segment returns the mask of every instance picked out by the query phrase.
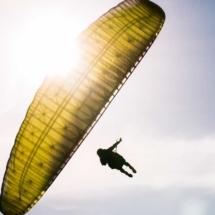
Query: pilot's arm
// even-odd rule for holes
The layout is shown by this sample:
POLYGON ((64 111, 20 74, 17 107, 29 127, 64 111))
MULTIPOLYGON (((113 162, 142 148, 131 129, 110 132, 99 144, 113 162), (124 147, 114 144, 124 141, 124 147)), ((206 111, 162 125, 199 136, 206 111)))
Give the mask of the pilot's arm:
POLYGON ((106 160, 105 160, 101 158, 100 157, 100 161, 102 165, 106 165, 107 164, 106 160))
POLYGON ((111 151, 113 151, 116 146, 117 148, 117 146, 122 140, 120 137, 119 141, 118 141, 106 150, 111 151))

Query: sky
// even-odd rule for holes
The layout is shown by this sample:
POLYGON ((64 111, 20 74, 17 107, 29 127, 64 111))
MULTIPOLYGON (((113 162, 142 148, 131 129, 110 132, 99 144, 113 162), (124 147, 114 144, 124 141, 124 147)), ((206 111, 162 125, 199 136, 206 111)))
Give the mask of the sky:
MULTIPOLYGON (((215 22, 215 2, 211 0, 180 0, 156 0, 152 1, 162 7, 166 14, 166 20, 160 34, 146 55, 85 141, 43 197, 27 214, 32 215, 58 214, 65 215, 96 215, 134 214, 157 215, 213 215, 215 211, 215 113, 215 75, 214 71, 215 61, 215 22), (107 148, 121 137, 123 141, 117 148, 117 152, 123 155, 136 169, 137 173, 131 178, 101 165, 95 151, 99 148, 107 148)), ((94 0, 72 0, 0 0, 0 177, 0 185, 3 178, 8 158, 19 128, 25 116, 28 107, 47 73, 51 71, 68 70, 70 66, 74 48, 73 40, 78 34, 104 13, 122 1, 115 0, 102 1, 94 0)))

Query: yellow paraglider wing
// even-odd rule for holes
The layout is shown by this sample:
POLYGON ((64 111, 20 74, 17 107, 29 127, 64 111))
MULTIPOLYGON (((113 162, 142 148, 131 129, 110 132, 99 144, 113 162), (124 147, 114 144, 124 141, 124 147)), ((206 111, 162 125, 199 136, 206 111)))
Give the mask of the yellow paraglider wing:
POLYGON ((160 31, 164 23, 165 15, 162 9, 150 1, 144 0, 126 0, 102 16, 78 36, 79 58, 78 62, 74 67, 72 72, 64 76, 52 77, 47 77, 42 85, 37 92, 34 99, 29 108, 25 118, 16 137, 15 142, 7 166, 2 186, 1 201, 1 213, 9 215, 20 215, 26 213, 41 197, 49 187, 81 144, 128 78, 153 43, 160 31))

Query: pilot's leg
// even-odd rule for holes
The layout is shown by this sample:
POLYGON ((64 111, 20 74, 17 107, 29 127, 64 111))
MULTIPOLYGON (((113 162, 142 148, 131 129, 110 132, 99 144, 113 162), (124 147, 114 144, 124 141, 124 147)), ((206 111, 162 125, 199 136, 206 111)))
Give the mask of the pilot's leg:
POLYGON ((127 162, 125 162, 124 165, 128 166, 133 172, 134 173, 136 173, 136 170, 127 162))
POLYGON ((128 173, 128 172, 123 169, 120 169, 120 171, 130 177, 133 177, 133 175, 128 173))

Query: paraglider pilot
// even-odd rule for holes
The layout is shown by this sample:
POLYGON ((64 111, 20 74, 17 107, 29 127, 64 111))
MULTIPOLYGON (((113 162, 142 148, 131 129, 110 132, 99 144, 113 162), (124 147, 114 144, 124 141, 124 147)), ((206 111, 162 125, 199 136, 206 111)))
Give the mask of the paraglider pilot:
POLYGON ((128 173, 128 172, 123 169, 123 165, 127 166, 134 172, 132 173, 136 173, 136 170, 127 162, 126 161, 123 157, 116 152, 113 151, 122 140, 121 137, 117 142, 107 149, 99 149, 97 150, 97 154, 100 158, 100 161, 102 165, 104 165, 108 164, 108 166, 112 169, 116 169, 120 171, 130 177, 133 177, 133 175, 128 173))

